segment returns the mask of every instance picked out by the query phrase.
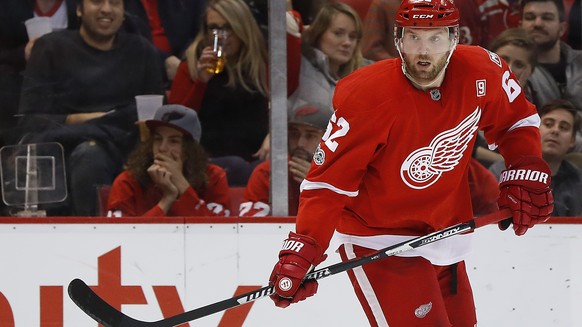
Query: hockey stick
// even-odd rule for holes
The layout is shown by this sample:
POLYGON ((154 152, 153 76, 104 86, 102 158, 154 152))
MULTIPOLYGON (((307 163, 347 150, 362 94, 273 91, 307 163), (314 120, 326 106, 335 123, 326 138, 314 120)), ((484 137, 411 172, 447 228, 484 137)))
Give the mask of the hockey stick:
MULTIPOLYGON (((149 322, 137 320, 124 314, 103 300, 83 281, 79 279, 73 279, 68 286, 69 296, 84 312, 98 322, 106 327, 171 327, 263 298, 274 294, 274 286, 268 286, 240 295, 154 322, 149 322)), ((504 220, 511 217, 511 210, 505 209, 462 223, 422 236, 387 247, 378 251, 371 255, 346 262, 342 262, 308 273, 303 280, 317 280, 366 264, 438 241, 456 235, 466 233, 475 229, 504 220)))

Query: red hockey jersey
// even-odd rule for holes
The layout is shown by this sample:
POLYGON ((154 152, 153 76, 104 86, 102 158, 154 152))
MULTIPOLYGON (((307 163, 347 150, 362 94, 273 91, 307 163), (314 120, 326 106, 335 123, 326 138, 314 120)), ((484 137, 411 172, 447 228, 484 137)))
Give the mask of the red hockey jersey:
POLYGON ((524 155, 541 156, 539 133, 539 117, 534 106, 527 101, 516 79, 507 66, 497 55, 479 47, 459 45, 452 56, 441 87, 426 91, 415 88, 402 72, 400 58, 385 60, 359 69, 339 82, 333 100, 335 112, 315 154, 310 172, 301 186, 302 190, 296 228, 298 233, 312 236, 326 249, 335 229, 342 234, 367 237, 377 235, 423 235, 472 218, 471 198, 468 180, 468 167, 477 130, 482 129, 491 147, 498 146, 508 165, 524 155))

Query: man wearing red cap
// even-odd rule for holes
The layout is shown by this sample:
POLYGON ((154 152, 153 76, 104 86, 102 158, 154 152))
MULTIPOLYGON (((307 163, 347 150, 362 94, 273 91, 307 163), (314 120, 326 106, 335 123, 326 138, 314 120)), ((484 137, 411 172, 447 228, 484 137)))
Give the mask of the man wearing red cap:
MULTIPOLYGON (((505 62, 496 55, 480 47, 459 45, 459 12, 452 0, 404 0, 397 11, 394 40, 400 57, 382 61, 360 69, 338 82, 333 101, 335 112, 315 154, 311 168, 302 185, 295 232, 291 232, 285 243, 297 245, 282 249, 270 279, 276 293, 272 297, 277 306, 284 307, 314 294, 318 288, 315 280, 302 281, 306 272, 324 260, 324 253, 335 230, 341 244, 339 251, 343 261, 360 257, 397 243, 469 220, 473 216, 468 179, 468 166, 477 131, 482 129, 490 148, 498 147, 508 165, 500 186, 499 206, 513 211, 511 222, 516 235, 522 235, 531 227, 548 219, 553 207, 550 185, 550 170, 541 157, 538 115, 534 106, 527 102, 521 87, 505 62)), ((449 238, 347 271, 355 292, 372 326, 475 326, 476 318, 473 297, 464 262, 470 249, 470 234, 449 238)))

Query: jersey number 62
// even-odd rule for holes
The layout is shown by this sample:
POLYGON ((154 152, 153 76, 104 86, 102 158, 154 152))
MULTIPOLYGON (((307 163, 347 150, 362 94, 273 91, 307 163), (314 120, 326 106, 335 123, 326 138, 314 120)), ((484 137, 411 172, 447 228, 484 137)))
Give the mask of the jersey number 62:
POLYGON ((336 139, 344 136, 349 132, 350 126, 349 122, 342 117, 338 119, 334 113, 331 117, 329 122, 325 133, 322 138, 326 146, 333 152, 335 152, 338 146, 336 139), (339 127, 333 134, 331 133, 334 128, 334 124, 339 127))

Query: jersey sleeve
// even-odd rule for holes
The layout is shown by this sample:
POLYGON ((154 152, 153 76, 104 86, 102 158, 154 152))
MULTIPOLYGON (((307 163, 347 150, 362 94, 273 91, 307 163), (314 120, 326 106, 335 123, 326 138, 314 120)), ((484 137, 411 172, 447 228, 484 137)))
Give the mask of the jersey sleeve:
POLYGON ((59 54, 51 44, 59 45, 55 42, 51 43, 47 38, 40 38, 35 41, 34 49, 31 53, 24 72, 19 107, 19 113, 23 115, 21 119, 21 124, 26 127, 27 132, 32 131, 36 132, 48 128, 65 124, 67 113, 59 100, 58 81, 58 76, 55 71, 55 58, 59 59, 59 54))
POLYGON ((310 171, 301 185, 301 194, 296 226, 297 233, 308 235, 315 239, 322 247, 326 249, 346 204, 358 196, 360 184, 370 162, 376 153, 386 142, 389 126, 385 126, 386 122, 382 117, 381 110, 375 110, 377 106, 370 98, 374 98, 373 89, 359 85, 367 77, 360 74, 358 78, 348 78, 343 80, 337 85, 333 100, 333 104, 335 111, 331 118, 326 131, 315 153, 310 171))
POLYGON ((286 35, 287 43, 287 66, 288 74, 287 78, 288 96, 294 93, 298 87, 299 83, 299 79, 301 62, 301 34, 303 23, 300 14, 296 11, 288 11, 286 15, 287 25, 287 31, 286 35))
POLYGON ((108 212, 108 216, 112 215, 119 216, 138 216, 138 210, 136 200, 136 194, 139 190, 139 186, 137 182, 130 177, 127 171, 123 171, 114 181, 109 194, 107 208, 108 212))
POLYGON ((225 171, 221 168, 215 165, 209 164, 207 169, 208 173, 208 183, 204 193, 200 195, 191 186, 178 198, 171 207, 170 211, 173 216, 224 216, 229 214, 228 210, 230 201, 230 197, 228 191, 228 185, 225 171))
POLYGON ((488 53, 490 62, 486 63, 491 67, 493 76, 487 81, 493 84, 487 87, 488 96, 481 125, 490 148, 494 150, 497 146, 507 165, 511 164, 523 156, 532 156, 541 157, 541 143, 539 133, 540 120, 535 106, 526 99, 524 89, 519 85, 518 80, 510 70, 508 66, 497 54, 484 50, 488 53))
POLYGON ((207 84, 200 81, 199 80, 193 81, 188 70, 188 65, 186 59, 180 63, 171 87, 170 93, 167 101, 172 104, 181 104, 197 111, 200 109, 207 84))

